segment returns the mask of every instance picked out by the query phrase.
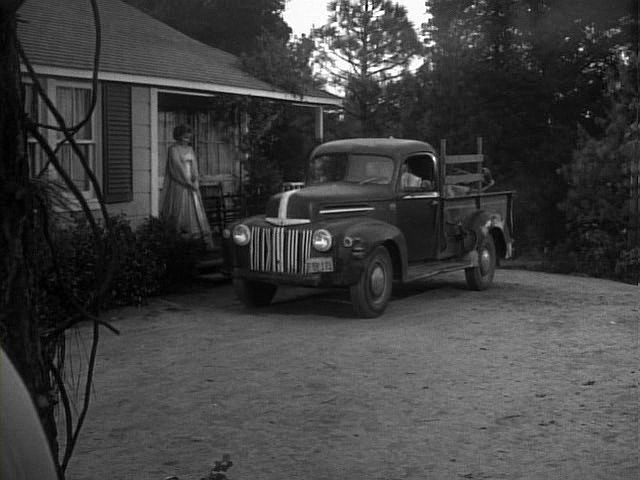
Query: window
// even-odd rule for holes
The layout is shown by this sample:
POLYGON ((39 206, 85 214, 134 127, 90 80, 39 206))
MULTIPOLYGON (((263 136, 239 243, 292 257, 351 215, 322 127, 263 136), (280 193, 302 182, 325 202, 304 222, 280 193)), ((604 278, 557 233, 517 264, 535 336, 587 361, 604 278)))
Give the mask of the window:
MULTIPOLYGON (((43 152, 35 138, 30 135, 27 139, 27 152, 29 155, 29 171, 32 176, 38 176, 42 171, 46 163, 43 152)), ((34 90, 33 85, 29 83, 24 83, 24 110, 31 119, 35 122, 39 122, 42 117, 40 114, 40 104, 34 90)), ((40 131, 46 136, 47 132, 40 131)))
POLYGON ((393 173, 394 165, 392 159, 387 157, 374 155, 338 153, 316 156, 311 162, 308 178, 308 184, 317 184, 340 181, 361 184, 366 184, 370 183, 384 185, 390 183, 393 173))
MULTIPOLYGON (((47 84, 47 93, 63 118, 68 127, 74 126, 84 119, 89 110, 91 102, 91 84, 71 83, 49 80, 47 84)), ((93 197, 94 193, 86 173, 70 144, 66 143, 59 148, 57 156, 62 166, 68 173, 74 183, 87 198, 93 197)), ((96 155, 97 145, 96 111, 91 119, 74 135, 80 150, 84 154, 91 169, 96 172, 98 168, 96 155)), ((29 167, 32 176, 44 176, 50 179, 58 179, 59 175, 53 166, 48 163, 48 158, 34 137, 28 136, 29 167)), ((45 108, 42 101, 36 95, 34 86, 30 83, 24 83, 25 99, 25 111, 34 122, 58 126, 54 115, 45 108)), ((39 128, 39 130, 53 148, 64 138, 63 133, 52 129, 39 128)))
MULTIPOLYGON (((57 108, 68 127, 75 126, 84 120, 90 109, 92 92, 90 86, 67 85, 56 83, 52 84, 56 96, 50 94, 57 108)), ((88 176, 77 155, 70 144, 64 143, 59 150, 58 157, 62 166, 68 173, 77 188, 87 196, 93 196, 93 190, 88 176)), ((93 172, 97 172, 96 151, 97 135, 95 117, 95 111, 91 118, 74 136, 79 149, 93 172)), ((62 132, 54 131, 54 139, 56 144, 65 137, 62 132)), ((49 123, 54 124, 55 119, 51 118, 49 123)))
POLYGON ((191 126, 194 131, 194 138, 193 145, 198 163, 199 172, 201 177, 213 177, 221 175, 234 175, 237 169, 236 165, 240 154, 236 146, 238 142, 238 135, 237 126, 231 123, 220 120, 216 118, 219 114, 213 110, 192 111, 184 110, 160 110, 158 116, 159 141, 158 142, 160 155, 159 162, 159 176, 163 177, 165 173, 166 159, 166 153, 171 145, 175 142, 173 138, 173 129, 177 126, 183 124, 191 126))
MULTIPOLYGON (((101 180, 105 201, 111 203, 131 201, 133 197, 132 176, 132 141, 131 90, 129 85, 122 83, 102 82, 102 88, 97 91, 98 101, 91 117, 74 136, 79 149, 96 177, 101 180)), ((46 79, 47 94, 63 118, 67 127, 73 127, 85 119, 91 106, 92 88, 91 83, 46 79)), ((57 158, 76 186, 87 199, 95 198, 95 192, 88 175, 70 144, 64 143, 58 149, 57 158)), ((27 141, 31 176, 42 176, 54 180, 59 179, 59 174, 50 163, 36 139, 30 136, 27 141)), ((56 119, 36 96, 34 87, 27 80, 24 84, 25 94, 25 111, 35 122, 56 126, 56 119)), ((64 138, 63 133, 52 129, 39 128, 42 134, 53 148, 64 138)))
POLYGON ((400 171, 400 186, 402 190, 409 191, 431 191, 435 190, 436 186, 434 159, 430 154, 421 154, 409 157, 401 166, 400 171))

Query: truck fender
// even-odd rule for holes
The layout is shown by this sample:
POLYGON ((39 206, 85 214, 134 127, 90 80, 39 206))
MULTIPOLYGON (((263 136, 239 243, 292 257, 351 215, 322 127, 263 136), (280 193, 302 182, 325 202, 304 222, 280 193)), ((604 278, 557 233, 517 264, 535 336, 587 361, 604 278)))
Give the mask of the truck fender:
POLYGON ((496 247, 496 251, 498 258, 505 258, 507 255, 508 235, 505 231, 505 219, 495 212, 491 214, 485 211, 480 210, 469 216, 463 224, 464 231, 469 233, 468 240, 465 237, 465 248, 470 251, 479 247, 480 241, 488 235, 492 235, 496 247))
POLYGON ((353 242, 350 248, 352 257, 361 260, 367 257, 377 246, 382 245, 389 251, 393 264, 394 278, 403 279, 406 272, 407 258, 407 250, 406 241, 401 231, 395 226, 379 220, 373 219, 366 219, 364 222, 352 221, 349 227, 344 230, 344 237, 349 237, 353 242))

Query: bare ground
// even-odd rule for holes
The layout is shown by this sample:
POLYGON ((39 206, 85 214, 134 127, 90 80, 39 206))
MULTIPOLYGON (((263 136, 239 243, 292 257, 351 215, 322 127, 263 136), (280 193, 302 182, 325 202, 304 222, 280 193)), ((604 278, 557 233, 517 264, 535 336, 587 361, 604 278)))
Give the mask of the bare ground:
MULTIPOLYGON (((340 292, 284 289, 273 306, 250 313, 238 304, 228 284, 203 283, 191 293, 158 299, 143 309, 123 309, 106 315, 122 333, 119 337, 103 332, 92 404, 80 443, 68 471, 68 479, 162 479, 175 474, 183 480, 200 479, 224 452, 235 462, 228 475, 232 480, 263 479, 640 479, 639 379, 640 369, 638 325, 640 314, 640 287, 600 280, 513 270, 499 270, 494 288, 484 292, 467 291, 460 273, 397 289, 385 316, 371 320, 353 319, 346 294, 340 292)), ((76 372, 85 366, 90 329, 84 326, 71 342, 70 365, 76 372)))

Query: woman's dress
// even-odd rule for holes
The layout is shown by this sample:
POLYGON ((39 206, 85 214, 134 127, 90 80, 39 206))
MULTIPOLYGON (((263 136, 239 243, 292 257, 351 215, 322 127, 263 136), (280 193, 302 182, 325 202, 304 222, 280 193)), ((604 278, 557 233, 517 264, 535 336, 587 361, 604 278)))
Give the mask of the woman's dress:
POLYGON ((163 188, 163 199, 161 207, 161 216, 176 228, 179 233, 187 237, 196 239, 201 238, 206 243, 207 247, 212 247, 211 230, 206 215, 199 190, 197 164, 194 151, 191 147, 184 147, 174 144, 169 150, 163 188), (195 176, 195 181, 191 180, 195 176))

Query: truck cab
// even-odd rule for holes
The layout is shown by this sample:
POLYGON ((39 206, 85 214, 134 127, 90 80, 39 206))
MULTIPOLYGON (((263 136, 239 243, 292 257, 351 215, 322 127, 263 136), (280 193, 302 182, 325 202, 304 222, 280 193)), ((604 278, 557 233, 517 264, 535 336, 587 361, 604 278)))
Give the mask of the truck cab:
POLYGON ((317 147, 311 154, 305 187, 276 194, 268 200, 264 214, 244 219, 231 226, 225 233, 236 293, 247 306, 256 307, 270 303, 278 286, 284 284, 317 287, 343 287, 349 289, 355 311, 359 316, 374 317, 383 313, 388 303, 394 282, 409 282, 447 271, 464 270, 469 287, 480 290, 490 287, 498 260, 510 257, 512 249, 512 192, 489 193, 482 190, 481 154, 448 157, 442 144, 440 157, 429 143, 414 140, 362 138, 329 142, 317 147), (464 162, 473 166, 469 171, 460 169, 464 162))

